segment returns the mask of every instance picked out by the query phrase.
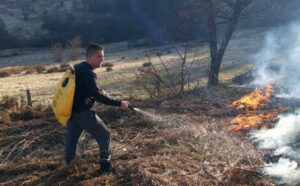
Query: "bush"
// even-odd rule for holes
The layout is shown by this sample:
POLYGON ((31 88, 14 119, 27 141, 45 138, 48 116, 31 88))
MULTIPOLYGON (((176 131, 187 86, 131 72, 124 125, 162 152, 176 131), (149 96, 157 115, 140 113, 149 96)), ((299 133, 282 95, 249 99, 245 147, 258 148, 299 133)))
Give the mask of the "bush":
POLYGON ((113 70, 113 68, 112 67, 108 67, 107 66, 106 71, 108 71, 108 72, 113 70))
POLYGON ((26 74, 32 74, 36 72, 36 69, 32 67, 33 68, 29 68, 25 73, 26 74))
POLYGON ((11 123, 11 119, 9 113, 4 111, 0 111, 0 124, 3 124, 7 125, 11 123))
POLYGON ((11 74, 11 71, 7 70, 0 70, 0 76, 1 78, 11 76, 12 72, 11 74))
POLYGON ((42 64, 40 64, 35 67, 35 68, 37 72, 38 73, 42 73, 46 70, 46 66, 42 64))
POLYGON ((59 72, 64 72, 69 68, 69 64, 68 63, 64 63, 60 65, 60 69, 59 72))
POLYGON ((18 74, 24 71, 24 69, 25 71, 27 67, 12 67, 8 68, 2 69, 0 71, 0 77, 7 77, 12 75, 13 74, 18 74))
POLYGON ((102 67, 113 67, 115 65, 113 63, 107 62, 105 63, 104 64, 103 62, 102 67))
POLYGON ((0 102, 0 108, 4 111, 0 111, 0 124, 9 124, 11 123, 11 119, 16 120, 27 120, 39 118, 43 116, 43 111, 45 107, 40 105, 36 107, 28 106, 23 96, 19 99, 15 96, 6 96, 8 95, 4 96, 0 102))
POLYGON ((37 107, 36 109, 31 106, 27 106, 27 105, 22 107, 17 111, 19 112, 15 112, 11 113, 11 118, 13 118, 15 120, 22 120, 24 121, 34 119, 41 118, 39 117, 43 116, 43 114, 37 107))
POLYGON ((68 50, 68 59, 72 61, 72 60, 76 60, 79 57, 81 48, 81 42, 80 37, 76 36, 78 37, 76 37, 68 42, 67 48, 68 50))
POLYGON ((60 42, 53 44, 52 47, 52 58, 54 61, 55 62, 62 62, 63 56, 63 48, 62 43, 58 43, 60 42))
POLYGON ((18 74, 22 72, 27 68, 23 67, 12 67, 8 70, 10 70, 12 74, 18 74))
POLYGON ((69 64, 68 63, 64 63, 60 65, 60 68, 68 68, 69 66, 69 64))
POLYGON ((19 107, 18 106, 18 101, 17 97, 11 96, 6 96, 8 95, 4 96, 3 97, 0 103, 1 110, 12 109, 19 107))
POLYGON ((147 67, 151 66, 151 62, 145 62, 147 63, 143 63, 143 67, 147 67))
POLYGON ((60 68, 58 67, 51 67, 53 68, 49 68, 47 71, 47 73, 52 73, 61 71, 60 70, 60 68))

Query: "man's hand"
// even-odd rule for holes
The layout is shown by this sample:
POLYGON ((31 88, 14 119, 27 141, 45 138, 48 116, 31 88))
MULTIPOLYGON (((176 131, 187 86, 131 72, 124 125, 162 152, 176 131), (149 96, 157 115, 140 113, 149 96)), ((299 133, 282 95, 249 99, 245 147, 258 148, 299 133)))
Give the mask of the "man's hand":
POLYGON ((121 101, 121 109, 124 110, 128 110, 128 102, 126 101, 121 101))

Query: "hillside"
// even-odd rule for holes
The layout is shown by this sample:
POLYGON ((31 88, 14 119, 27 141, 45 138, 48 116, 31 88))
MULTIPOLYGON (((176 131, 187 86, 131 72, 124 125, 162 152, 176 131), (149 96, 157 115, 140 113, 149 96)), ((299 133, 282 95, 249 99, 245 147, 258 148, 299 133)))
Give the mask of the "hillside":
MULTIPOLYGON (((172 9, 159 13, 156 12, 157 7, 152 4, 147 1, 140 3, 135 2, 136 6, 142 10, 138 14, 131 8, 132 3, 124 3, 118 0, 113 0, 108 2, 73 0, 68 0, 64 1, 58 0, 49 1, 43 0, 38 1, 34 0, 2 0, 0 6, 0 26, 4 28, 10 35, 17 39, 16 43, 13 47, 21 47, 37 46, 50 47, 51 43, 56 42, 65 42, 79 35, 86 42, 85 40, 93 40, 105 41, 105 43, 133 40, 136 38, 146 38, 158 30, 165 26, 168 26, 168 33, 174 37, 180 33, 180 25, 187 21, 181 15, 183 10, 178 11, 172 9), (83 32, 84 28, 79 27, 83 24, 88 28, 90 33, 94 29, 98 30, 96 33, 92 32, 95 36, 88 36, 83 32), (142 17, 137 22, 136 17, 142 17), (46 23, 44 30, 41 26, 46 23), (102 26, 97 26, 100 21, 102 26), (84 24, 89 20, 90 24, 84 24), (174 16, 173 10, 177 12, 174 16), (162 20, 157 18, 160 17, 165 19, 162 20), (147 24, 151 21, 151 26, 147 24), (96 11, 93 6, 97 7, 96 11), (125 26, 130 24, 131 27, 125 26), (99 31, 100 35, 96 35, 99 31)), ((264 27, 266 26, 270 27, 297 19, 299 3, 298 1, 287 1, 279 0, 275 2, 269 1, 255 1, 250 8, 249 15, 241 20, 239 29, 248 28, 264 27)), ((189 21, 190 26, 193 31, 189 33, 189 37, 194 38, 199 38, 205 32, 204 25, 204 21, 194 9, 193 21, 189 21)), ((159 8, 179 8, 167 1, 156 6, 162 6, 159 8)))
POLYGON ((28 38, 32 38, 37 33, 42 32, 41 28, 42 22, 42 17, 47 15, 56 13, 60 11, 64 12, 65 11, 72 11, 72 2, 76 1, 68 0, 64 1, 58 0, 49 1, 43 0, 38 1, 24 0, 2 0, 0 6, 0 18, 4 23, 5 27, 8 32, 21 37, 28 38))

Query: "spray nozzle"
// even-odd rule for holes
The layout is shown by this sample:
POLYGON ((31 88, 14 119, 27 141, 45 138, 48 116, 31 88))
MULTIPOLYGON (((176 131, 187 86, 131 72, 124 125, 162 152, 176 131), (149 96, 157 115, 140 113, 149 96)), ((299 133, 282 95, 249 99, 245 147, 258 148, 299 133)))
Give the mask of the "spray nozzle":
POLYGON ((132 109, 133 111, 134 109, 134 107, 132 105, 128 105, 128 108, 132 109))

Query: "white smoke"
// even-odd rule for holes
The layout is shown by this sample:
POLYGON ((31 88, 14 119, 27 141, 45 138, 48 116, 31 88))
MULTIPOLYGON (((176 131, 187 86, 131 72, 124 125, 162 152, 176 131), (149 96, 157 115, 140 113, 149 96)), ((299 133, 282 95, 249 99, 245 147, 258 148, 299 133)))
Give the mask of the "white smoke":
POLYGON ((263 171, 264 173, 273 177, 279 178, 278 183, 280 184, 297 185, 300 183, 300 169, 296 167, 298 166, 296 162, 288 159, 280 158, 277 164, 267 164, 263 169, 263 171))
POLYGON ((300 109, 294 114, 290 114, 286 116, 280 116, 278 123, 276 124, 274 128, 265 130, 253 131, 250 135, 253 141, 258 143, 260 148, 268 149, 273 151, 273 155, 285 157, 279 159, 278 163, 273 163, 265 165, 262 169, 263 172, 268 175, 273 177, 278 178, 278 182, 282 184, 295 185, 300 184, 300 168, 297 166, 300 161, 300 151, 297 147, 299 148, 300 144, 300 109))
POLYGON ((252 84, 257 86, 264 86, 268 84, 278 83, 286 92, 282 92, 281 96, 291 97, 296 98, 300 98, 300 44, 300 22, 294 23, 284 27, 278 28, 265 34, 265 41, 263 46, 260 52, 252 56, 252 59, 258 63, 258 69, 255 74, 255 79, 252 84), (269 67, 273 66, 273 70, 269 67))
MULTIPOLYGON (((253 59, 258 62, 258 67, 255 76, 256 78, 251 85, 260 86, 264 86, 275 83, 283 90, 276 96, 288 98, 300 98, 300 21, 267 33, 266 32, 264 46, 258 54, 254 55, 253 59)), ((269 176, 273 177, 279 184, 292 185, 300 185, 300 109, 293 114, 283 115, 279 117, 279 121, 275 124, 274 128, 265 130, 254 131, 250 133, 251 139, 259 145, 259 148, 269 149, 274 154, 272 155, 281 157, 277 163, 273 163, 267 164, 262 168, 262 172, 269 176)))

